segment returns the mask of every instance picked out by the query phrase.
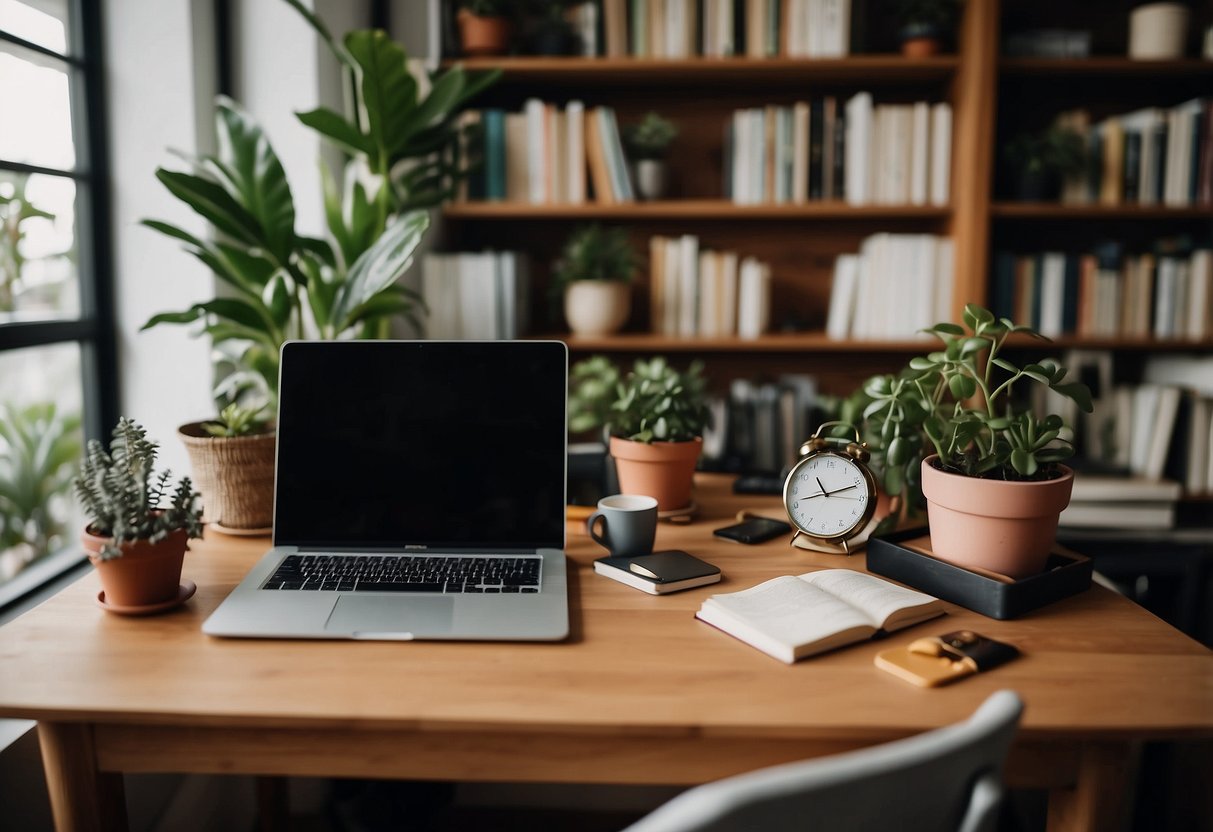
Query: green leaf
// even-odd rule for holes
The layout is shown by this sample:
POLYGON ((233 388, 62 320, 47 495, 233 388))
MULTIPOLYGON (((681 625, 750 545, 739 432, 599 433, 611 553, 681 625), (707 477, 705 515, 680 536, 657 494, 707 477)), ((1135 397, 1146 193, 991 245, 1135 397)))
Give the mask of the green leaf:
POLYGON ((892 399, 884 398, 872 402, 863 410, 863 418, 867 419, 880 412, 886 409, 892 405, 892 399))
POLYGON ((883 481, 884 489, 889 496, 895 496, 903 492, 905 479, 904 470, 901 466, 894 466, 887 469, 883 481))
POLYGON ((291 316, 293 296, 283 271, 279 271, 266 285, 263 291, 262 299, 275 326, 280 330, 285 328, 291 316))
POLYGON ((1076 402, 1082 411, 1090 414, 1093 410, 1093 403, 1091 393, 1087 385, 1079 382, 1070 382, 1056 385, 1051 388, 1076 402))
POLYGON ((396 146, 399 137, 409 132, 411 118, 417 108, 417 83, 407 71, 407 55, 401 47, 390 40, 385 32, 378 30, 358 30, 346 35, 345 46, 360 70, 360 87, 362 102, 367 114, 369 138, 375 150, 372 169, 384 174, 389 158, 389 148, 396 146))
POLYGON ((260 310, 248 302, 234 298, 217 298, 212 300, 194 305, 206 312, 256 331, 263 337, 269 337, 266 333, 266 320, 262 313, 266 310, 260 310))
POLYGON ((965 330, 960 326, 950 323, 938 323, 924 331, 940 335, 961 336, 965 335, 965 330))
POLYGON ((1035 455, 1022 449, 1016 449, 1011 452, 1011 463, 1016 472, 1023 476, 1028 477, 1033 476, 1038 469, 1038 465, 1035 455))
POLYGON ((162 221, 144 219, 140 221, 140 224, 158 231, 161 233, 184 242, 197 248, 206 248, 205 244, 198 238, 182 229, 178 227, 162 221))
POLYGON ((964 313, 965 322, 974 321, 968 325, 975 329, 977 324, 988 325, 994 323, 995 319, 994 315, 987 309, 979 305, 970 303, 965 306, 964 313))
POLYGON ((1015 365, 1001 358, 995 358, 991 363, 1000 368, 1016 375, 1020 370, 1015 365))
POLYGON ((158 169, 155 175, 169 191, 223 233, 249 244, 257 244, 261 241, 249 230, 257 225, 254 217, 224 189, 213 181, 192 174, 158 169))
POLYGON ((299 0, 286 0, 312 27, 327 45, 340 62, 352 67, 349 55, 336 42, 324 22, 299 0))
POLYGON ((201 308, 195 307, 191 307, 190 309, 179 312, 169 312, 157 314, 144 323, 140 330, 146 330, 163 323, 181 324, 190 323, 195 321, 202 317, 206 313, 201 308))
POLYGON ((971 337, 964 339, 961 343, 960 350, 961 356, 967 356, 982 351, 990 346, 990 342, 986 338, 971 337))
POLYGON ((910 368, 916 370, 932 370, 937 366, 937 362, 931 360, 930 358, 922 356, 916 356, 910 360, 909 365, 910 368))
POLYGON ((282 165, 261 128, 231 101, 221 96, 218 103, 217 124, 219 155, 234 178, 232 184, 240 195, 242 204, 255 219, 262 232, 262 243, 284 264, 289 261, 294 235, 295 212, 291 191, 282 165))
POLYGON ((395 282, 407 268, 415 251, 429 225, 429 215, 423 212, 415 212, 404 216, 386 229, 375 244, 354 263, 345 282, 341 285, 336 294, 330 319, 337 333, 348 327, 347 318, 351 312, 395 282))
POLYGON ((953 396, 961 400, 966 399, 974 395, 978 389, 975 380, 968 376, 959 373, 952 375, 949 379, 949 388, 953 396))
MULTIPOLYGON (((502 76, 503 72, 499 67, 486 72, 476 72, 466 73, 464 86, 454 105, 458 107, 471 101, 481 92, 496 83, 502 76)), ((458 64, 454 67, 462 70, 462 66, 458 64)))
POLYGON ((890 466, 900 466, 905 464, 908 460, 912 450, 910 443, 904 438, 899 436, 894 438, 888 446, 887 455, 887 460, 890 466))
POLYGON ((315 130, 350 151, 357 153, 372 154, 376 148, 371 138, 365 135, 356 127, 339 114, 327 108, 319 108, 308 112, 297 112, 296 115, 303 124, 315 130))
POLYGON ((407 122, 407 128, 394 136, 395 141, 390 147, 390 152, 393 156, 402 149, 413 135, 430 126, 434 121, 444 120, 457 104, 461 97, 465 84, 465 77, 461 67, 456 66, 435 79, 428 95, 418 103, 407 122))

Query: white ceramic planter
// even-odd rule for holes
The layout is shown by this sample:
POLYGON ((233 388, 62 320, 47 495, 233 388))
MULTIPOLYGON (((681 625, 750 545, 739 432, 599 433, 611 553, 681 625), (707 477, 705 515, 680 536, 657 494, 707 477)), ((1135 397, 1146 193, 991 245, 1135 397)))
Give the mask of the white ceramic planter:
POLYGON ((640 159, 633 163, 633 179, 636 186, 637 196, 641 199, 647 201, 661 200, 666 195, 667 183, 667 165, 664 160, 640 159))
POLYGON ((1134 9, 1130 15, 1129 58, 1141 60, 1163 60, 1181 58, 1184 54, 1189 11, 1185 5, 1175 2, 1149 3, 1134 9))
POLYGON ((617 281, 582 280, 573 282, 567 287, 564 300, 564 308, 566 320, 574 335, 585 337, 595 337, 612 334, 620 329, 627 320, 630 303, 630 288, 628 284, 617 281))

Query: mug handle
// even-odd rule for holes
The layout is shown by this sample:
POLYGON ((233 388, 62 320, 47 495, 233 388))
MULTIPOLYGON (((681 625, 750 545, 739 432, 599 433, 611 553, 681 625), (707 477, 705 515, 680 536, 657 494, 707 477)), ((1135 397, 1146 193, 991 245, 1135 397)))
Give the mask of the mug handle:
POLYGON ((586 528, 591 538, 600 545, 609 550, 610 546, 604 537, 600 537, 596 532, 595 527, 597 521, 601 519, 603 523, 604 532, 606 529, 606 518, 602 511, 595 511, 586 519, 586 528))

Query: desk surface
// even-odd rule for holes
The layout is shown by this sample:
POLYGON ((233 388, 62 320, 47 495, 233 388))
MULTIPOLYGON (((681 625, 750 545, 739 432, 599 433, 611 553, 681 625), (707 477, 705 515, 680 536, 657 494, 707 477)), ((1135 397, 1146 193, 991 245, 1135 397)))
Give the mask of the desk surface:
POLYGON ((198 582, 198 593, 182 609, 157 617, 129 618, 106 614, 93 603, 99 586, 93 574, 0 630, 0 714, 57 722, 190 726, 375 729, 447 732, 520 729, 547 734, 780 738, 869 742, 893 738, 964 718, 996 688, 1016 688, 1027 702, 1021 737, 1039 740, 1213 736, 1213 653, 1133 604, 1099 586, 1015 621, 999 622, 954 606, 947 616, 893 635, 787 666, 693 618, 703 598, 818 567, 864 567, 863 556, 818 555, 791 548, 783 539, 749 547, 714 539, 710 530, 728 523, 739 508, 778 508, 771 498, 732 496, 725 477, 702 476, 697 487, 701 511, 693 525, 661 525, 656 547, 686 549, 722 567, 722 584, 656 597, 594 574, 590 563, 601 553, 584 537, 569 541, 571 638, 561 644, 399 643, 221 640, 202 635, 200 624, 264 551, 268 541, 210 534, 186 556, 184 575, 198 582), (966 627, 1018 645, 1025 657, 997 671, 936 691, 915 688, 873 667, 873 654, 922 635, 966 627))

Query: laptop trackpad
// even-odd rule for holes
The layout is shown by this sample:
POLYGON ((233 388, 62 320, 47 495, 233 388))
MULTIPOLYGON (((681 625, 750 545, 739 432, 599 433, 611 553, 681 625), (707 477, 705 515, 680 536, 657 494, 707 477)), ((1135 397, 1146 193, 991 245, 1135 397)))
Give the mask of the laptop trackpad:
POLYGON ((373 637, 377 634, 392 634, 397 637, 413 635, 420 638, 448 633, 452 630, 454 602, 452 598, 428 596, 357 596, 343 595, 338 600, 325 626, 325 630, 373 637))

